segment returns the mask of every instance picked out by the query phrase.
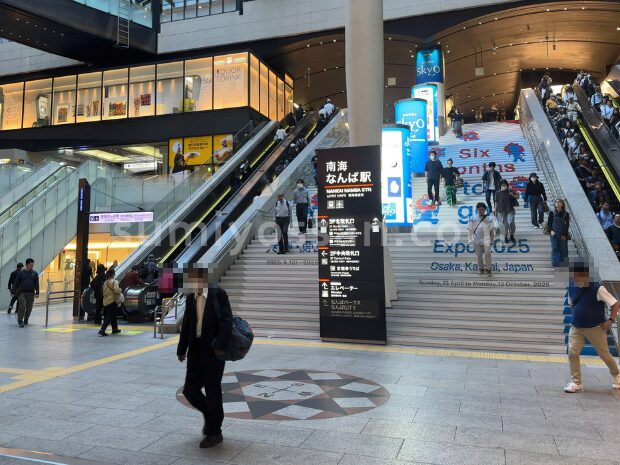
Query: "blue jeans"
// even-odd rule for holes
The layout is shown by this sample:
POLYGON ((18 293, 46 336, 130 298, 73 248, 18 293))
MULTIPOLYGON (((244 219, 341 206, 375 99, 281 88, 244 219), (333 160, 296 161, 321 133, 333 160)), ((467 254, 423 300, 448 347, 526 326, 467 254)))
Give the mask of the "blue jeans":
POLYGON ((551 255, 551 261, 553 267, 558 267, 567 263, 568 253, 568 240, 561 239, 559 235, 554 235, 550 237, 552 250, 551 255))

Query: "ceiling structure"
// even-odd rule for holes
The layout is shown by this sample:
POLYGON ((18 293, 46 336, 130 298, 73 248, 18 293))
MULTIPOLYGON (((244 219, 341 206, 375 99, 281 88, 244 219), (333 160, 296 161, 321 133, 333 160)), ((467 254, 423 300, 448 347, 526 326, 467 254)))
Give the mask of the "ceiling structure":
MULTIPOLYGON (((532 73, 549 71, 566 76, 566 71, 587 70, 600 79, 605 76, 607 69, 620 58, 620 1, 553 1, 544 3, 534 2, 514 7, 515 3, 496 6, 494 11, 484 8, 485 14, 475 17, 470 10, 466 16, 455 12, 408 18, 387 22, 385 26, 385 121, 393 119, 393 101, 410 96, 410 87, 414 84, 415 48, 437 45, 444 49, 446 64, 446 90, 466 114, 472 114, 474 109, 480 106, 489 107, 494 103, 510 111, 516 103, 518 94, 523 85, 530 85, 532 73), (484 76, 476 77, 475 67, 484 67, 484 76), (433 33, 427 37, 417 37, 415 31, 433 33)), ((346 106, 345 52, 343 31, 335 31, 278 46, 264 56, 272 65, 293 75, 295 79, 295 99, 298 103, 318 107, 327 98, 332 98, 340 106, 346 106)))

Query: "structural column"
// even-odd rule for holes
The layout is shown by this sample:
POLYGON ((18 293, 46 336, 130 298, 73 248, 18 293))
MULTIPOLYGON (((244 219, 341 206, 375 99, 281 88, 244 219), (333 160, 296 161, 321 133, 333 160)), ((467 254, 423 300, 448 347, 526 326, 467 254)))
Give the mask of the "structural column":
POLYGON ((346 77, 348 118, 349 124, 350 146, 380 145, 383 119, 384 73, 383 0, 345 0, 346 77))

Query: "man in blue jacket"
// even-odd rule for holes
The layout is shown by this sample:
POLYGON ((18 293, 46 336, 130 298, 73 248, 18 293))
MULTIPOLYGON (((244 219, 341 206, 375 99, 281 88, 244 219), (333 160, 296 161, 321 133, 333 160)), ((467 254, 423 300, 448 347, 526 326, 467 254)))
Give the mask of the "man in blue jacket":
POLYGON ((620 389, 620 373, 617 365, 609 350, 607 338, 607 334, 618 314, 619 305, 616 298, 611 295, 604 286, 591 280, 588 264, 578 263, 571 267, 571 276, 568 293, 572 312, 571 327, 569 333, 569 360, 572 380, 564 388, 564 392, 573 393, 584 391, 581 375, 580 356, 581 351, 587 340, 594 347, 597 353, 607 366, 612 376, 612 389, 620 389), (610 306, 610 317, 606 316, 605 305, 610 306))
POLYGON ((33 258, 28 258, 25 263, 25 267, 17 275, 13 284, 12 293, 18 297, 18 326, 21 328, 28 324, 29 317, 32 311, 35 296, 39 297, 39 277, 37 272, 33 270, 34 262, 33 258))

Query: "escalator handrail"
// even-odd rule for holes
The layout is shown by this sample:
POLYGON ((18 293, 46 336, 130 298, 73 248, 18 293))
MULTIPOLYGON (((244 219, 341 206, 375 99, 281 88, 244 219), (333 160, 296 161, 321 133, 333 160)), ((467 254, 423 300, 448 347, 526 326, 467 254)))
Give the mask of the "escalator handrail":
POLYGON ((344 109, 336 114, 317 137, 313 139, 299 155, 295 158, 269 187, 268 191, 259 196, 250 207, 243 212, 240 216, 207 251, 202 257, 198 258, 195 262, 209 268, 210 275, 214 271, 213 282, 219 280, 219 275, 226 266, 218 270, 220 264, 227 255, 232 260, 231 250, 236 247, 239 252, 245 247, 238 247, 237 239, 242 236, 244 241, 250 242, 252 229, 258 226, 256 220, 262 215, 271 215, 271 209, 278 192, 285 191, 284 187, 296 181, 302 171, 307 168, 311 158, 319 146, 346 114, 348 110, 344 109))
POLYGON ((194 195, 187 199, 175 209, 165 222, 159 225, 159 228, 155 231, 119 264, 116 270, 116 275, 121 278, 129 269, 134 264, 141 263, 158 243, 163 235, 169 231, 170 226, 181 220, 193 209, 195 203, 204 199, 223 183, 227 181, 232 173, 243 160, 280 124, 275 121, 270 121, 255 135, 253 139, 246 143, 239 151, 235 153, 227 163, 223 164, 221 169, 214 174, 210 181, 199 188, 194 195))
POLYGON ((296 127, 273 149, 268 158, 264 159, 259 166, 238 190, 233 197, 228 200, 225 204, 221 206, 221 211, 227 212, 222 215, 214 217, 208 222, 206 226, 179 255, 175 260, 175 266, 178 267, 182 264, 187 263, 191 263, 200 249, 216 231, 218 225, 224 223, 230 223, 236 219, 231 217, 231 210, 235 208, 242 199, 254 192, 256 185, 269 169, 274 166, 277 162, 285 153, 290 144, 299 138, 305 132, 308 134, 314 129, 317 118, 317 114, 312 114, 304 117, 296 127), (309 132, 307 128, 311 128, 309 132))

